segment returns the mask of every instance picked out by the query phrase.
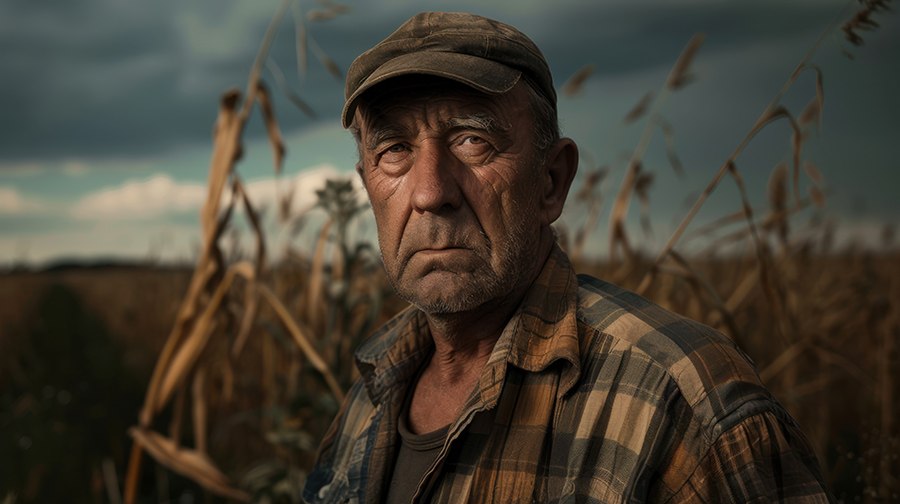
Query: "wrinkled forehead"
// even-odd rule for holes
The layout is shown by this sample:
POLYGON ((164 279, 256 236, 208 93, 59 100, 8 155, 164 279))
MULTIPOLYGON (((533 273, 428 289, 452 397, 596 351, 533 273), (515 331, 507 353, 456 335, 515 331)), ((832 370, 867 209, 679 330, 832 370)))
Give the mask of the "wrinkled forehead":
MULTIPOLYGON (((427 109, 431 105, 438 102, 453 104, 453 109, 469 115, 474 114, 492 116, 494 121, 509 122, 509 115, 519 108, 512 98, 517 94, 515 90, 502 94, 488 94, 451 80, 426 76, 414 75, 395 78, 373 87, 362 96, 354 118, 352 128, 357 131, 364 125, 369 126, 402 117, 406 114, 412 114, 417 110, 427 109)), ((451 118, 436 118, 440 120, 447 120, 451 118)))

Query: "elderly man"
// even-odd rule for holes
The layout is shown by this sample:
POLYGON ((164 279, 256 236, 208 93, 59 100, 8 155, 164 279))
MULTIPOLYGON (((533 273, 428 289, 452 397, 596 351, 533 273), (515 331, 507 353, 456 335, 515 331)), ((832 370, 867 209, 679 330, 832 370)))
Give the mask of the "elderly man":
POLYGON ((727 338, 709 328, 666 311, 632 293, 589 276, 576 277, 550 226, 561 213, 579 159, 574 141, 559 136, 554 88, 548 65, 536 45, 515 28, 477 15, 423 12, 355 61, 348 72, 343 124, 354 132, 359 150, 358 170, 373 206, 384 267, 397 293, 412 304, 359 347, 356 357, 361 374, 321 446, 316 466, 307 480, 303 498, 312 503, 527 502, 832 502, 815 458, 800 428, 762 385, 750 361, 727 338))

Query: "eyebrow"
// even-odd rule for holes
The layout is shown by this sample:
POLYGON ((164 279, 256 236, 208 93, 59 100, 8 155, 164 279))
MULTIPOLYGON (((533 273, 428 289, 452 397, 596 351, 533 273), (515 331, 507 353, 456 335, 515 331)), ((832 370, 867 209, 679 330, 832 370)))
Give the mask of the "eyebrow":
POLYGON ((409 133, 409 129, 403 126, 395 124, 385 124, 376 122, 370 126, 365 145, 367 150, 375 150, 377 146, 388 139, 401 137, 409 133))
MULTIPOLYGON (((440 124, 441 130, 464 129, 469 129, 483 131, 489 134, 504 135, 510 131, 511 125, 502 125, 493 115, 482 113, 450 118, 440 124)), ((374 150, 383 142, 390 139, 403 137, 410 134, 409 128, 398 124, 383 123, 376 120, 369 126, 368 137, 364 147, 368 150, 374 150)))
POLYGON ((495 117, 489 114, 480 113, 459 117, 454 117, 449 119, 444 126, 449 129, 472 129, 484 131, 493 134, 503 134, 509 131, 511 127, 510 125, 503 126, 497 121, 495 117))

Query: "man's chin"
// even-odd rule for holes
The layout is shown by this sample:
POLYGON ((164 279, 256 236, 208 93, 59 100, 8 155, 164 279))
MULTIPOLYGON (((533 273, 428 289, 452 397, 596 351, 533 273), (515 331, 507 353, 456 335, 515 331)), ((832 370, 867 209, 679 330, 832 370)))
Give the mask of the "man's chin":
POLYGON ((457 274, 451 274, 447 272, 431 272, 423 278, 419 279, 414 287, 408 289, 395 285, 395 290, 399 296, 427 314, 434 315, 449 315, 467 312, 477 309, 489 301, 493 291, 492 286, 482 277, 479 282, 467 282, 457 274))
POLYGON ((414 306, 426 314, 433 316, 442 316, 457 315, 470 312, 480 307, 479 303, 462 298, 440 298, 426 300, 418 299, 408 300, 414 306))

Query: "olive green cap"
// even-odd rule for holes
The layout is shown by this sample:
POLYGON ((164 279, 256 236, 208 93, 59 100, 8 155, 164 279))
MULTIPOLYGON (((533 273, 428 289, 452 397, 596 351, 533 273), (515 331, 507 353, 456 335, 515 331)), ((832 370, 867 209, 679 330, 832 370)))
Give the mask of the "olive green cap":
POLYGON ((345 89, 346 102, 342 114, 342 124, 346 129, 351 124, 359 98, 366 90, 379 83, 401 75, 421 74, 447 78, 460 82, 486 93, 501 94, 511 90, 524 74, 556 108, 556 96, 549 67, 542 53, 534 42, 514 27, 485 17, 464 13, 426 12, 416 15, 399 27, 396 31, 373 48, 356 58, 348 70, 345 89))

